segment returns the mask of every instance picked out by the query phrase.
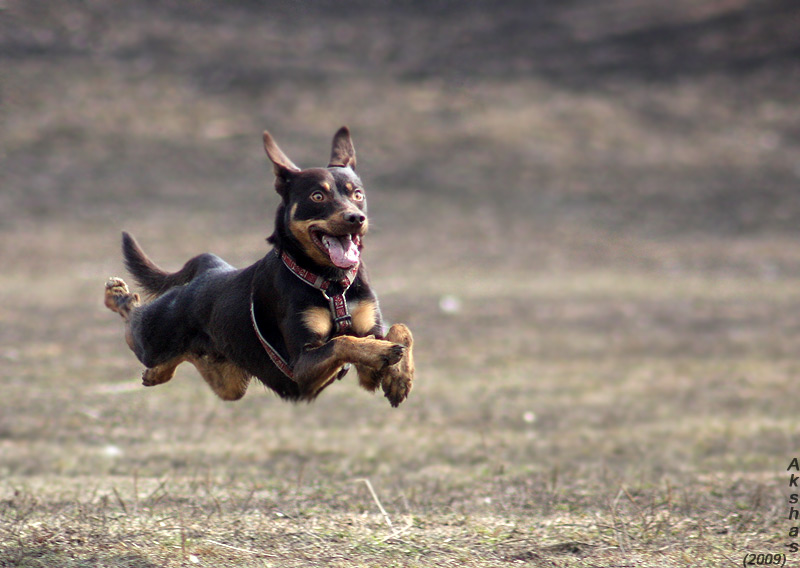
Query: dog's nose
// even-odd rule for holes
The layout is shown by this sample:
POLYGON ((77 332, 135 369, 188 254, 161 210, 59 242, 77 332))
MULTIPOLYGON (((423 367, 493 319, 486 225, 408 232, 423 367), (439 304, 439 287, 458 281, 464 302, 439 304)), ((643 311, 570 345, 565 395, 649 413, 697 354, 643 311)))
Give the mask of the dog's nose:
POLYGON ((360 212, 344 212, 344 220, 348 223, 354 225, 359 226, 363 225, 366 220, 366 216, 360 212))

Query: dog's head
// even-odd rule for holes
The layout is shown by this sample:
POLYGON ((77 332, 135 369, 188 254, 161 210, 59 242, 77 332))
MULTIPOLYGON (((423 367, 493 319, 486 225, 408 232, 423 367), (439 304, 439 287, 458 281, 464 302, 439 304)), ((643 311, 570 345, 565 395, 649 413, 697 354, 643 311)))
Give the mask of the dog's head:
POLYGON ((282 200, 277 212, 275 232, 268 240, 279 248, 295 254, 301 254, 323 268, 345 270, 351 268, 360 262, 362 239, 368 228, 366 197, 360 180, 354 170, 356 162, 355 151, 347 127, 343 127, 334 135, 330 161, 327 167, 301 170, 282 151, 268 132, 263 133, 264 148, 272 164, 276 176, 275 187, 282 200))

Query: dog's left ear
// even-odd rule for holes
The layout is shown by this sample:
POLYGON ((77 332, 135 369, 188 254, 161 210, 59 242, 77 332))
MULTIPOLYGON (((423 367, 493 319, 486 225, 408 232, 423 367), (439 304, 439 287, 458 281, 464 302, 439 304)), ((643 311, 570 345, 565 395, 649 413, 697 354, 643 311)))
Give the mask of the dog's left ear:
POLYGON ((328 167, 350 167, 355 169, 356 163, 356 156, 349 130, 345 125, 338 130, 333 139, 330 162, 328 167))

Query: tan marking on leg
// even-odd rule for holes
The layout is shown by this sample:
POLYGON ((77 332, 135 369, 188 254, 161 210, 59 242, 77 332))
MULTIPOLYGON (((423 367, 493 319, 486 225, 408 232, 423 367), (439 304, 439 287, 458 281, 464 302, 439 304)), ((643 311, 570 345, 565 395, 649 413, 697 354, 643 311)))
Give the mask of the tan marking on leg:
POLYGON ((403 356, 404 348, 388 340, 381 340, 370 337, 361 338, 350 336, 341 336, 332 340, 336 342, 335 356, 343 363, 353 363, 376 369, 380 369, 398 362, 403 356))
POLYGON ((325 387, 335 380, 335 376, 343 364, 352 363, 363 368, 379 370, 396 363, 402 358, 405 348, 400 345, 371 337, 361 338, 350 336, 339 336, 319 347, 309 350, 298 360, 295 366, 295 378, 304 393, 303 397, 308 400, 313 399, 325 387), (323 359, 319 359, 321 353, 326 353, 323 359))
POLYGON ((403 324, 395 324, 390 329, 385 339, 391 342, 404 345, 406 349, 401 360, 396 364, 380 369, 376 369, 360 365, 357 365, 359 384, 362 388, 371 392, 375 391, 381 384, 385 394, 394 407, 407 397, 413 386, 414 374, 415 370, 413 356, 413 337, 408 327, 403 324))
POLYGON ((247 390, 251 377, 248 373, 236 365, 228 361, 215 361, 207 356, 196 356, 192 355, 187 360, 192 363, 216 395, 223 400, 232 401, 242 398, 247 390))
POLYGON ((382 378, 382 373, 376 370, 365 366, 357 365, 356 368, 358 376, 359 386, 364 389, 370 392, 373 392, 380 386, 382 378))
POLYGON ((187 360, 185 356, 181 356, 152 368, 145 369, 142 376, 142 384, 147 387, 154 386, 165 383, 172 379, 178 365, 187 360))
POLYGON ((130 293, 129 289, 125 282, 120 278, 112 277, 106 282, 105 289, 104 303, 107 308, 117 313, 127 321, 130 316, 130 312, 139 305, 140 301, 139 295, 134 293, 130 293))
POLYGON ((413 337, 408 327, 404 324, 395 324, 390 329, 385 339, 407 346, 405 352, 401 360, 396 364, 386 368, 382 375, 381 383, 385 395, 393 407, 397 407, 401 402, 407 398, 413 386, 415 371, 413 352, 413 337))
POLYGON ((130 293, 127 285, 121 278, 111 277, 107 282, 105 286, 104 304, 109 309, 119 314, 123 319, 125 323, 125 336, 126 342, 131 350, 135 352, 134 345, 134 340, 130 325, 130 317, 133 310, 140 305, 140 298, 138 294, 130 293))

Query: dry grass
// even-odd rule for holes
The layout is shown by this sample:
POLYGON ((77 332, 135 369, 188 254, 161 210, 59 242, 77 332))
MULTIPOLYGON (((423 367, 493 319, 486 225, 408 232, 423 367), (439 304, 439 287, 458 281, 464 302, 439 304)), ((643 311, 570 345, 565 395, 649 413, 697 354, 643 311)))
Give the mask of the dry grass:
MULTIPOLYGON (((0 175, 0 298, 0 567, 381 566, 711 567, 740 565, 747 552, 783 552, 788 532, 785 468, 800 446, 794 383, 800 371, 800 248, 797 244, 798 109, 787 93, 783 61, 749 73, 674 74, 653 83, 636 74, 597 75, 591 90, 555 74, 557 41, 542 64, 516 57, 513 15, 487 19, 479 8, 439 15, 448 27, 404 9, 342 14, 326 26, 287 5, 261 20, 257 8, 238 4, 212 18, 200 9, 181 11, 167 2, 156 18, 141 4, 119 14, 98 0, 83 14, 65 5, 31 2, 27 13, 11 13, 21 32, 0 27, 7 45, 28 45, 30 52, 0 51, 12 64, 7 70, 0 175), (343 122, 351 125, 370 199, 371 233, 366 254, 388 320, 409 322, 417 340, 418 383, 409 400, 394 411, 383 398, 359 391, 352 376, 333 386, 314 405, 286 405, 257 385, 237 404, 218 401, 191 369, 181 369, 173 382, 149 390, 139 386, 139 365, 124 345, 119 319, 101 306, 104 278, 122 272, 117 243, 120 229, 131 230, 160 264, 175 269, 190 255, 208 249, 241 266, 263 255, 275 204, 259 142, 260 130, 268 126, 297 163, 313 166, 325 158, 328 136, 343 122), (484 53, 464 46, 461 33, 498 38, 484 53), (409 46, 393 31, 399 23, 421 37, 409 46)), ((595 37, 593 11, 554 9, 553 20, 595 37)), ((565 70, 574 59, 573 46, 563 50, 565 70)), ((735 7, 712 2, 711 15, 735 7)))
MULTIPOLYGON (((387 316, 410 321, 418 335, 420 381, 410 400, 394 412, 383 399, 359 391, 350 376, 311 406, 288 406, 256 387, 238 404, 220 403, 188 368, 169 384, 150 390, 138 386, 138 366, 123 345, 117 320, 100 305, 101 274, 114 272, 114 254, 94 255, 90 244, 104 239, 72 227, 78 258, 58 259, 45 252, 66 229, 62 226, 23 236, 45 266, 6 273, 2 279, 4 334, 4 412, 0 421, 3 456, 1 562, 15 566, 171 566, 194 565, 287 566, 424 566, 451 562, 485 567, 516 561, 537 565, 721 566, 751 551, 779 551, 785 536, 785 466, 796 450, 796 421, 790 383, 797 374, 797 288, 787 279, 683 277, 571 270, 558 276, 521 270, 526 286, 498 287, 490 271, 460 287, 458 275, 445 271, 426 281, 421 273, 374 270, 387 316), (443 313, 437 305, 444 293, 459 295, 460 312, 443 313), (390 520, 390 525, 361 479, 369 479, 390 520)), ((371 240, 372 254, 396 246, 388 235, 371 240)))

